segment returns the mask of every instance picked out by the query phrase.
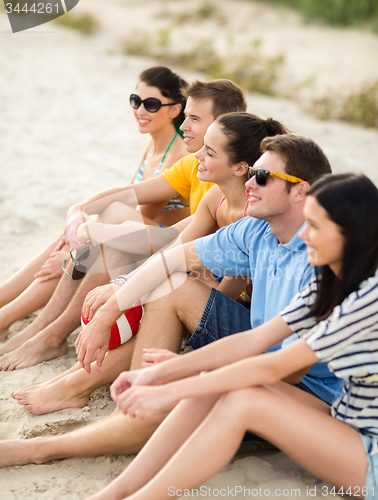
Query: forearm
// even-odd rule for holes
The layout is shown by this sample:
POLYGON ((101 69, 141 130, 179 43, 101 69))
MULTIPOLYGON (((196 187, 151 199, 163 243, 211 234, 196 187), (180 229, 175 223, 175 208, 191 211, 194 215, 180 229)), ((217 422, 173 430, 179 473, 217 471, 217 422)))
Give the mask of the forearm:
POLYGON ((201 375, 175 381, 168 384, 167 387, 172 393, 173 398, 178 400, 186 398, 199 397, 206 395, 232 391, 258 385, 267 385, 272 384, 287 377, 291 374, 308 367, 317 361, 316 355, 307 345, 304 340, 298 340, 296 345, 292 345, 273 353, 264 354, 250 358, 244 359, 201 375))
POLYGON ((243 359, 264 353, 266 350, 293 333, 279 315, 268 322, 253 330, 250 330, 229 336, 212 343, 202 348, 159 364, 154 367, 157 373, 156 380, 156 384, 161 384, 198 374, 202 371, 210 371, 229 364, 234 363, 243 359))
POLYGON ((164 228, 148 226, 140 222, 132 221, 127 221, 122 224, 106 224, 97 222, 90 219, 85 224, 81 224, 78 228, 77 233, 78 238, 84 243, 89 238, 92 243, 98 244, 103 243, 112 248, 131 254, 147 256, 172 242, 179 233, 175 228, 164 228))
POLYGON ((245 350, 247 343, 247 339, 251 331, 239 333, 212 343, 204 347, 155 365, 152 369, 156 371, 155 383, 159 385, 194 376, 199 374, 203 371, 210 371, 233 362, 235 362, 245 357, 245 350))
POLYGON ((100 213, 106 206, 115 201, 119 201, 135 208, 138 205, 132 184, 127 186, 111 188, 98 192, 75 206, 74 209, 82 209, 89 215, 100 213))
MULTIPOLYGON (((195 243, 190 243, 181 246, 177 240, 175 247, 155 254, 137 269, 128 275, 128 281, 122 285, 113 298, 105 303, 101 310, 106 313, 108 306, 108 302, 113 301, 109 306, 112 310, 117 303, 120 311, 124 311, 130 308, 139 300, 149 300, 144 298, 159 285, 166 281, 169 276, 176 274, 170 280, 170 284, 174 289, 181 285, 187 277, 187 271, 193 268, 197 269, 203 266, 196 253, 190 252, 195 243)), ((161 293, 169 293, 170 289, 161 293)))
POLYGON ((178 194, 162 176, 159 176, 143 181, 137 184, 132 184, 122 187, 108 189, 95 194, 72 208, 78 209, 83 208, 88 215, 99 213, 110 203, 115 201, 119 201, 134 208, 139 205, 162 202, 167 201, 178 194))

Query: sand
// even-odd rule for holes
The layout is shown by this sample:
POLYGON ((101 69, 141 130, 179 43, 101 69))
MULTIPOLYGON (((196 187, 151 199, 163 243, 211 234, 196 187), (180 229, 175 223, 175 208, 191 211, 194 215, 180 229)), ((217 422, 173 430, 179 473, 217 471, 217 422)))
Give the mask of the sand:
MULTIPOLYGON (((76 11, 90 11, 100 20, 101 30, 95 35, 87 37, 50 23, 28 32, 12 35, 4 12, 0 11, 0 162, 1 187, 0 204, 0 280, 6 279, 62 230, 67 209, 71 204, 100 189, 129 182, 148 139, 137 132, 127 101, 128 96, 134 89, 138 73, 157 61, 125 56, 120 49, 122 40, 131 33, 164 28, 169 21, 169 12, 182 10, 188 4, 180 1, 147 2, 82 0, 76 11)), ((217 43, 223 42, 232 30, 242 40, 260 38, 267 53, 285 52, 287 62, 283 86, 317 75, 312 90, 315 96, 329 89, 344 89, 378 77, 377 53, 378 37, 361 31, 332 29, 324 26, 305 26, 295 14, 245 2, 221 1, 220 5, 230 21, 220 29, 215 19, 180 28, 181 43, 188 43, 196 37, 217 35, 217 43)), ((31 415, 8 396, 10 391, 47 380, 75 363, 74 334, 69 337, 70 347, 66 356, 32 368, 1 374, 0 405, 0 439, 25 438, 63 433, 88 424, 111 413, 114 408, 107 386, 94 392, 86 408, 64 410, 41 416, 31 415)), ((0 472, 0 496, 1 500, 26 499, 33 500, 82 499, 105 485, 129 463, 131 457, 98 457, 61 460, 42 465, 3 468, 0 472)), ((281 119, 295 132, 314 138, 324 149, 336 171, 363 171, 378 184, 378 131, 338 122, 321 122, 303 112, 299 104, 286 100, 250 94, 248 98, 249 110, 265 117, 270 116, 281 119)), ((288 498, 308 498, 317 485, 316 497, 327 498, 317 480, 276 450, 249 451, 244 451, 220 474, 206 484, 211 488, 242 486, 255 490, 255 497, 278 496, 277 487, 288 498)), ((30 318, 13 325, 12 332, 20 331, 30 318)), ((202 75, 183 71, 183 75, 189 80, 202 75)), ((248 493, 239 492, 233 498, 248 498, 248 493)))

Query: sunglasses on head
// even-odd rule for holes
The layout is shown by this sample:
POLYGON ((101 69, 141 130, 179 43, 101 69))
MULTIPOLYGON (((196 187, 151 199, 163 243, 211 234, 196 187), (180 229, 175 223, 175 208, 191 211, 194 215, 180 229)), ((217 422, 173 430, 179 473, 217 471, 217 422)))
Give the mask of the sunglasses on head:
POLYGON ((143 104, 146 111, 153 113, 159 111, 161 107, 166 106, 170 106, 178 104, 177 102, 171 103, 162 104, 160 100, 154 97, 149 97, 143 100, 139 96, 135 94, 130 94, 130 104, 133 109, 138 109, 143 104))
POLYGON ((297 177, 286 174, 271 172, 267 170, 261 169, 255 169, 251 166, 248 166, 247 177, 248 180, 255 176, 256 178, 256 183, 260 186, 265 186, 267 183, 269 176, 270 176, 282 179, 291 183, 295 183, 304 182, 303 180, 297 177))
POLYGON ((76 255, 74 258, 71 250, 70 255, 74 265, 71 275, 65 268, 66 260, 63 261, 62 269, 71 279, 76 280, 80 280, 85 276, 86 272, 86 267, 79 263, 87 259, 90 253, 90 247, 85 247, 87 248, 80 249, 76 251, 76 255))

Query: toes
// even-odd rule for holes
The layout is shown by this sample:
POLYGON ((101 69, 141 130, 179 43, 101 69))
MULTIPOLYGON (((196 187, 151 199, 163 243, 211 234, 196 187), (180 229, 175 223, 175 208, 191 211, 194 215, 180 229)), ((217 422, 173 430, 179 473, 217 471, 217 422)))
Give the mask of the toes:
POLYGON ((25 398, 19 397, 21 398, 18 398, 16 399, 18 403, 18 404, 23 405, 27 404, 30 402, 25 398))
POLYGON ((2 364, 1 366, 1 370, 3 371, 7 371, 9 367, 12 362, 10 360, 4 359, 2 364))
POLYGON ((11 397, 16 400, 20 400, 19 399, 24 397, 23 395, 23 391, 19 390, 21 391, 12 391, 10 394, 11 397))

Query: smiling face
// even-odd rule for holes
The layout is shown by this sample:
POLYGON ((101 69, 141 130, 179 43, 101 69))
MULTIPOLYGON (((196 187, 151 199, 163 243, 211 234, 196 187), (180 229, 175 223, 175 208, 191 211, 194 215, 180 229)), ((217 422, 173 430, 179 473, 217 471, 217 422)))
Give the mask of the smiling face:
MULTIPOLYGON (((290 195, 286 188, 286 181, 275 177, 269 177, 266 186, 259 186, 256 181, 256 177, 254 176, 245 183, 246 191, 248 198, 248 206, 246 214, 264 220, 270 221, 274 217, 278 217, 287 213, 291 206, 290 195)), ((286 165, 284 160, 279 154, 274 151, 267 151, 257 160, 253 166, 256 169, 263 169, 274 172, 281 173, 286 173, 285 167, 286 165)))
POLYGON ((204 181, 216 183, 221 183, 228 180, 232 174, 233 170, 229 163, 229 157, 224 148, 227 144, 227 138, 217 123, 213 123, 209 127, 205 135, 204 141, 204 145, 200 150, 196 152, 195 156, 199 161, 198 171, 197 176, 200 181, 204 181))
POLYGON ((337 276, 341 269, 345 242, 345 238, 341 231, 340 227, 329 218, 327 212, 318 202, 314 196, 307 196, 304 208, 304 214, 306 221, 306 227, 300 232, 300 237, 304 240, 307 247, 308 257, 310 264, 317 266, 321 266, 328 265, 337 276))
MULTIPOLYGON (((180 113, 181 105, 164 106, 160 108, 161 109, 154 113, 147 112, 143 104, 137 109, 133 109, 133 112, 138 124, 139 130, 142 133, 151 133, 156 132, 173 123, 173 119, 180 113)), ((160 100, 162 104, 165 104, 171 102, 169 98, 163 96, 159 88, 150 86, 143 82, 139 82, 137 89, 137 94, 143 101, 149 97, 154 97, 160 100)))
POLYGON ((211 99, 206 99, 196 100, 191 97, 189 97, 186 103, 185 112, 186 117, 180 128, 184 134, 184 141, 186 145, 186 148, 189 153, 194 153, 203 147, 204 137, 209 126, 213 123, 214 119, 212 112, 213 103, 211 99))

